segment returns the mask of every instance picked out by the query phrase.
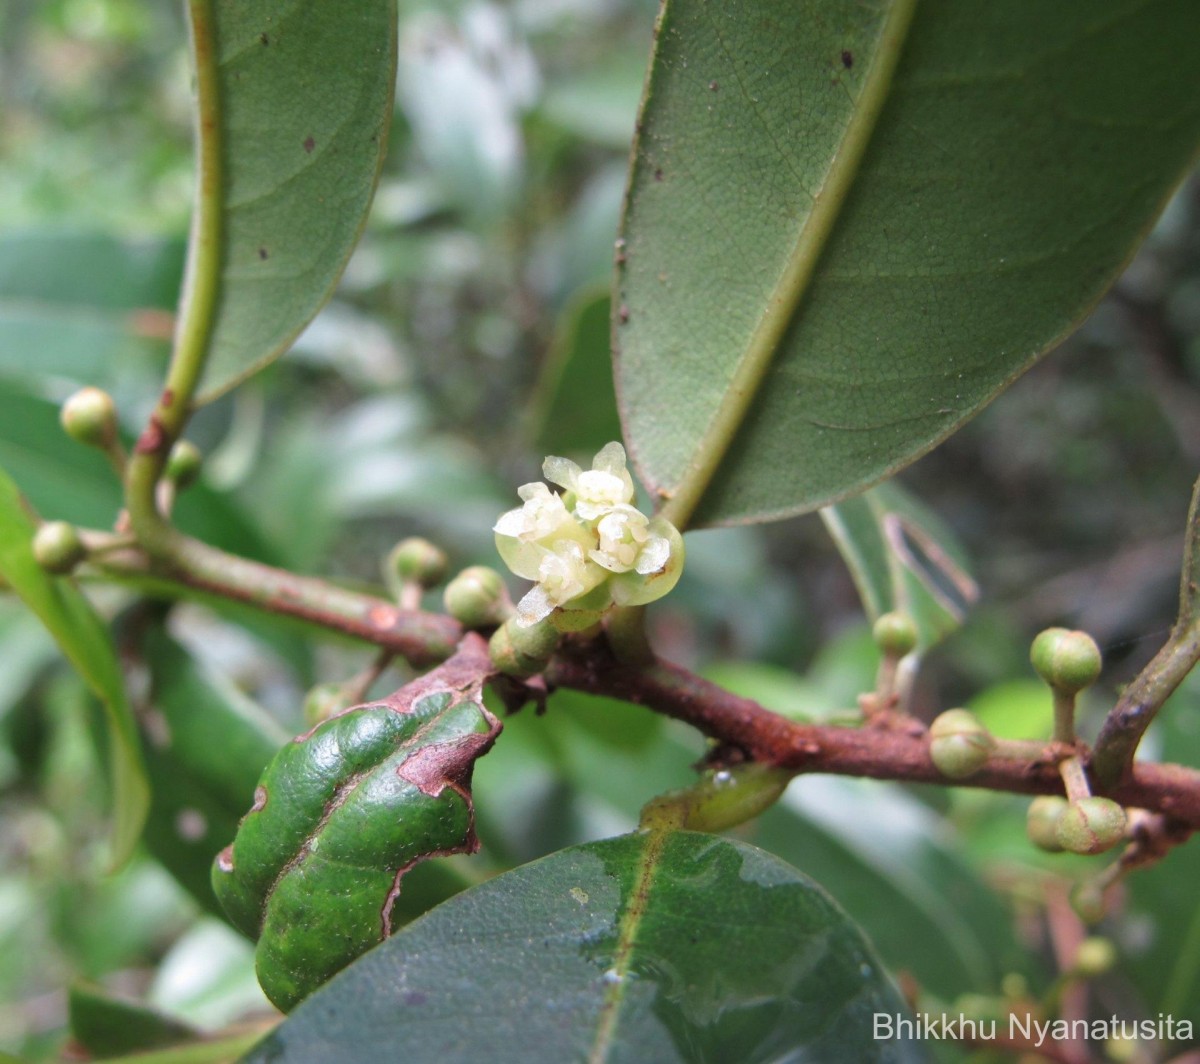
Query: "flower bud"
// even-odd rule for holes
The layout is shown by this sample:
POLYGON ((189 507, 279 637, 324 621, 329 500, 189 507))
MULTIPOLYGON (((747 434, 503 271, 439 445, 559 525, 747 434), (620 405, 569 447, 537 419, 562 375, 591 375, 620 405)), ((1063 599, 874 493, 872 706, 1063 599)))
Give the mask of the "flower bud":
POLYGON ((1116 802, 1104 797, 1090 796, 1072 802, 1059 819, 1057 831, 1058 840, 1063 849, 1080 854, 1096 855, 1110 849, 1124 838, 1126 826, 1125 810, 1116 802))
POLYGON ((1070 805, 1064 797, 1054 795, 1037 797, 1031 802, 1027 814, 1026 828, 1029 839, 1042 850, 1053 853, 1061 852, 1063 848, 1058 839, 1058 822, 1070 805))
POLYGON ((409 537, 396 544, 389 553, 385 562, 385 576, 390 584, 393 578, 402 583, 415 583, 425 590, 434 587, 444 578, 448 564, 446 553, 428 540, 418 537, 409 537))
POLYGON ((915 623, 908 614, 898 611, 882 614, 876 621, 873 627, 873 639, 882 653, 893 658, 901 658, 915 649, 918 641, 918 634, 915 623))
POLYGON ((1102 885, 1094 880, 1085 880, 1076 884, 1070 895, 1070 902, 1076 913, 1085 924, 1090 925, 1098 924, 1103 918, 1105 914, 1104 890, 1102 885))
POLYGON ((1068 694, 1079 692, 1094 683, 1100 673, 1102 662, 1100 650, 1094 640, 1087 633, 1059 628, 1050 628, 1040 633, 1033 642, 1030 656, 1034 669, 1052 688, 1068 694))
POLYGON ((547 619, 523 627, 514 618, 507 621, 498 628, 489 641, 489 651, 493 664, 504 674, 518 678, 527 678, 536 674, 544 667, 558 644, 561 635, 547 619))
POLYGON ((104 449, 111 447, 117 438, 117 417, 113 400, 106 392, 94 387, 85 387, 68 398, 60 410, 60 421, 67 434, 73 439, 86 445, 104 449))
POLYGON ((1086 939, 1079 945, 1072 968, 1072 973, 1080 977, 1089 978, 1101 975, 1112 969, 1117 962, 1117 952, 1115 946, 1109 939, 1097 936, 1093 936, 1086 939))
POLYGON ((192 442, 185 440, 178 440, 172 447, 166 463, 165 476, 168 481, 174 484, 177 491, 183 491, 194 483, 199 475, 203 460, 202 452, 192 442))
POLYGON ((32 550, 35 560, 46 572, 58 575, 68 575, 86 556, 86 550, 75 527, 67 522, 53 521, 42 524, 35 533, 32 542, 32 550))
POLYGON ((511 612, 512 608, 503 579, 496 570, 483 566, 472 566, 460 572, 445 588, 443 596, 444 605, 448 613, 468 628, 488 627, 503 623, 511 612))
POLYGON ((962 779, 971 776, 983 766, 994 747, 994 739, 973 714, 964 709, 951 709, 941 714, 933 722, 930 728, 930 756, 941 773, 952 779, 962 779))

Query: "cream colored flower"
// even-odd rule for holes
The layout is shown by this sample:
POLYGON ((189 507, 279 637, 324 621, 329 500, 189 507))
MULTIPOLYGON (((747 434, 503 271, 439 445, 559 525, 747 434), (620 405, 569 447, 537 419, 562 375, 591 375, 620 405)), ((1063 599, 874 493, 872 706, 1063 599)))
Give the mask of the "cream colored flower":
POLYGON ((503 514, 494 527, 497 549, 512 572, 536 584, 517 604, 517 622, 524 627, 534 624, 563 609, 555 623, 596 619, 614 603, 623 606, 646 604, 666 594, 678 581, 685 553, 680 533, 663 517, 648 518, 632 504, 634 490, 622 445, 614 441, 595 455, 592 469, 586 471, 565 458, 550 456, 543 465, 544 476, 566 490, 561 496, 541 483, 526 484, 518 490, 524 505, 503 514))
POLYGON ((670 542, 664 537, 650 532, 650 520, 637 509, 628 505, 620 505, 613 508, 599 519, 595 528, 599 538, 599 546, 589 552, 590 558, 612 573, 623 573, 633 570, 643 575, 659 571, 666 565, 670 552, 670 542))
POLYGON ((545 618, 556 608, 591 591, 605 579, 606 572, 587 558, 581 545, 573 540, 561 540, 551 549, 539 547, 540 559, 536 578, 538 582, 517 604, 517 616, 520 624, 527 626, 545 618))
POLYGON ((626 468, 626 452, 619 442, 611 442, 594 456, 592 470, 584 471, 575 463, 567 459, 555 456, 548 457, 543 464, 543 474, 549 480, 574 494, 574 514, 585 521, 595 520, 616 507, 630 503, 635 495, 632 479, 626 468))
POLYGON ((560 495, 551 491, 544 483, 534 482, 521 486, 517 492, 524 502, 524 506, 504 513, 494 526, 494 532, 526 541, 546 540, 565 525, 573 520, 560 495))

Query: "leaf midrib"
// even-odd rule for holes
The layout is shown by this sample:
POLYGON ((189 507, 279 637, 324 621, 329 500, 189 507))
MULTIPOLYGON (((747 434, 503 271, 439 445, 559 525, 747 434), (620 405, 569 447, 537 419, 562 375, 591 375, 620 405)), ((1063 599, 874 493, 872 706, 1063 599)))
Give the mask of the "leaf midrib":
POLYGON ((715 412, 697 442, 687 466, 660 513, 680 529, 685 529, 724 459, 793 320, 856 179, 863 158, 888 96, 918 0, 894 0, 886 19, 855 110, 822 185, 814 194, 814 201, 765 310, 740 357, 715 412))
POLYGON ((614 1043, 621 1006, 623 1002, 637 935, 647 911, 654 878, 670 834, 669 830, 655 830, 648 833, 638 862, 628 905, 620 917, 617 942, 614 951, 611 969, 612 981, 607 989, 597 1021, 595 1040, 588 1058, 588 1064, 605 1064, 614 1043))

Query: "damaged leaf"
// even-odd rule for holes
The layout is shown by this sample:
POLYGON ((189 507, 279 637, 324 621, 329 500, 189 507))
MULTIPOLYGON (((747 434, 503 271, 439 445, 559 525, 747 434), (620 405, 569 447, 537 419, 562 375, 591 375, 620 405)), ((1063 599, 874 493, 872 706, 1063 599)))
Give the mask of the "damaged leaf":
POLYGON ((361 954, 390 935, 406 874, 427 858, 477 850, 470 782, 474 761, 491 747, 502 725, 483 705, 482 686, 491 670, 484 641, 469 635, 452 659, 382 701, 349 708, 287 744, 263 771, 250 812, 243 818, 234 842, 219 854, 213 869, 213 889, 236 927, 258 940, 257 971, 265 993, 285 1012, 361 954))

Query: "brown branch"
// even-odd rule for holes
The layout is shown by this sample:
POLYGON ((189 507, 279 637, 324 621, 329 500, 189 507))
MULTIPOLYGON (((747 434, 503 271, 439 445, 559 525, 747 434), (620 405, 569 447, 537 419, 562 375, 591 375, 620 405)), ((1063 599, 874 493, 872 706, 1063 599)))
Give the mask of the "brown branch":
MULTIPOLYGON (((636 703, 688 723, 709 736, 745 751, 753 760, 809 772, 945 785, 951 783, 930 760, 926 729, 914 719, 885 727, 854 728, 796 723, 770 711, 755 702, 733 694, 677 666, 662 662, 639 668, 623 667, 607 656, 592 652, 558 656, 544 675, 549 683, 636 703)), ((1125 780, 1105 793, 1126 806, 1150 809, 1200 831, 1200 773, 1179 765, 1139 763, 1125 780)), ((1063 794, 1062 784, 1054 758, 1016 760, 994 756, 975 774, 952 785, 1028 794, 1063 794)))
MULTIPOLYGON (((949 783, 929 758, 926 728, 914 719, 885 713, 873 726, 860 728, 796 723, 677 666, 657 660, 638 665, 620 665, 602 641, 564 645, 544 672, 546 684, 622 699, 683 721, 726 746, 738 749, 754 760, 806 772, 945 785, 949 783)), ((271 613, 296 618, 395 652, 421 667, 449 658, 464 633, 451 617, 400 609, 385 599, 227 555, 207 546, 202 573, 166 568, 137 551, 114 551, 92 561, 98 571, 157 594, 176 598, 187 589, 247 604, 271 613)), ((1156 811, 1186 829, 1200 830, 1200 772, 1177 765, 1138 763, 1120 783, 1104 792, 1124 805, 1156 811)), ((973 777, 953 784, 1026 794, 1063 793, 1055 758, 1033 756, 1023 759, 993 757, 973 777)))

